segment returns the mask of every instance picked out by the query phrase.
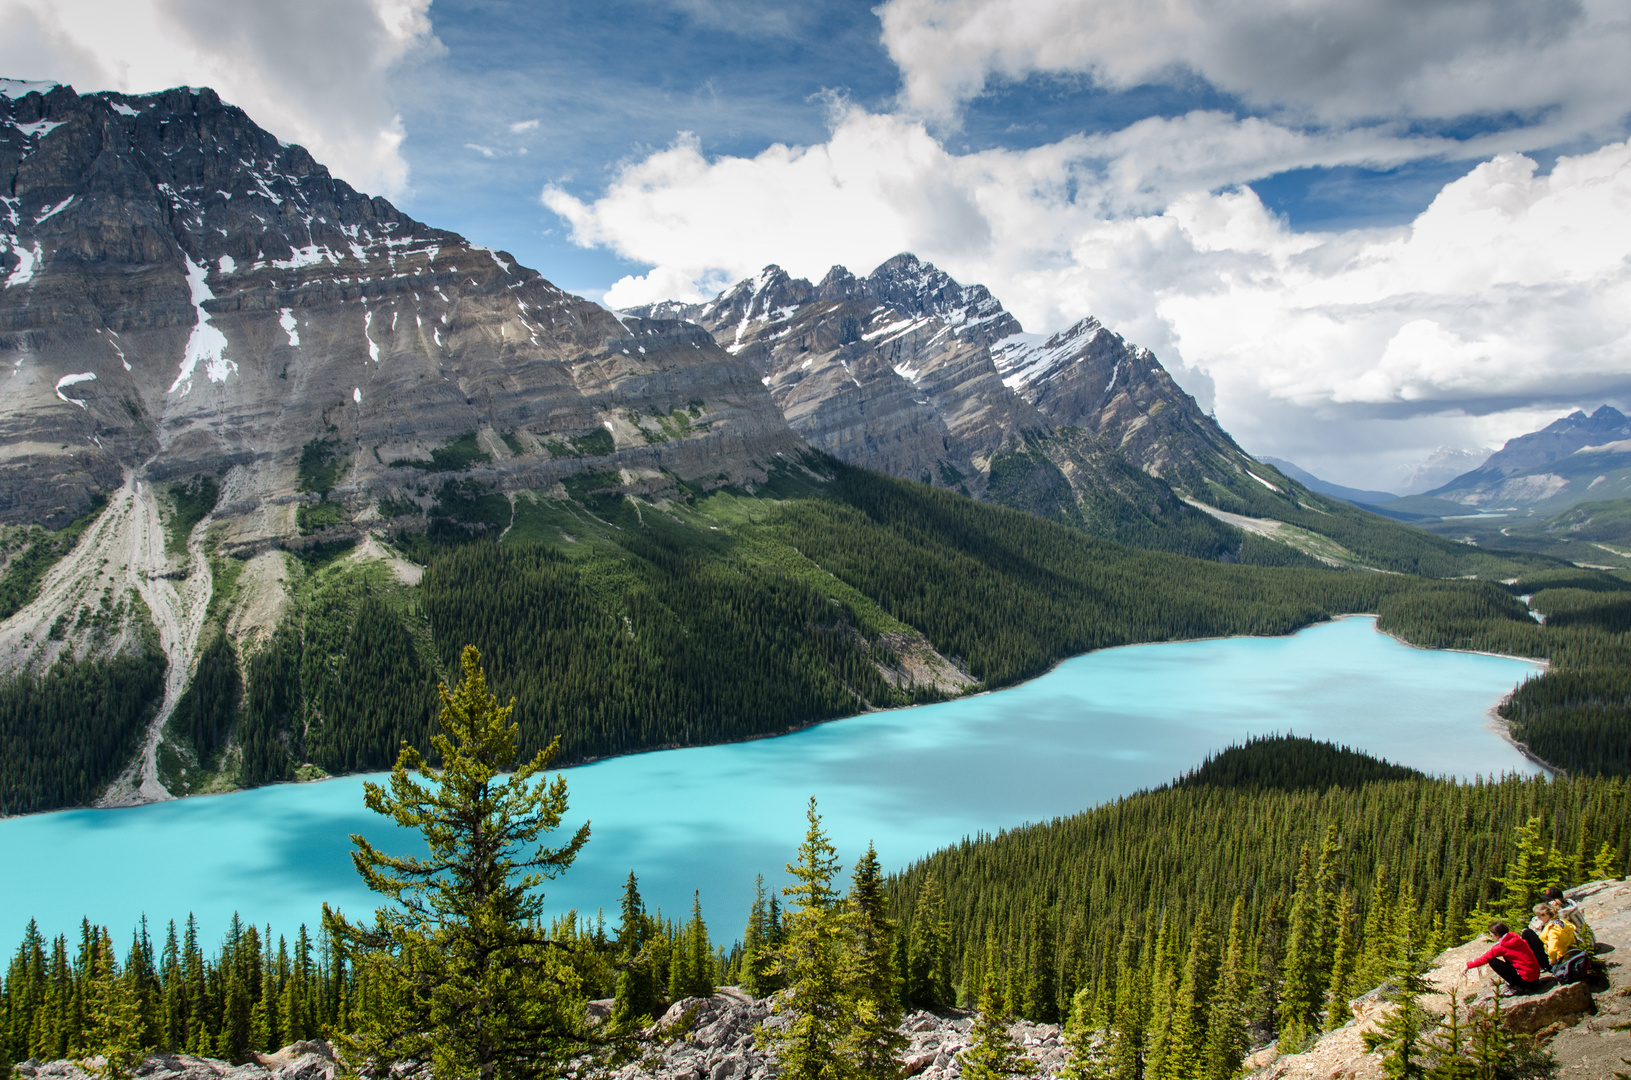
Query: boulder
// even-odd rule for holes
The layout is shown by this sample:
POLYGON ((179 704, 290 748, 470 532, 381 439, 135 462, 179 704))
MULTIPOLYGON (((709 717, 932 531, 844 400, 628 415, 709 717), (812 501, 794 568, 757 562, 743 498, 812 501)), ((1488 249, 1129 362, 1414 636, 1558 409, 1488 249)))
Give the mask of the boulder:
POLYGON ((1503 1023, 1509 1030, 1524 1034, 1535 1034, 1555 1024, 1570 1026, 1593 1008, 1592 996, 1588 985, 1582 981, 1554 987, 1544 993, 1503 1000, 1502 1015, 1503 1023))

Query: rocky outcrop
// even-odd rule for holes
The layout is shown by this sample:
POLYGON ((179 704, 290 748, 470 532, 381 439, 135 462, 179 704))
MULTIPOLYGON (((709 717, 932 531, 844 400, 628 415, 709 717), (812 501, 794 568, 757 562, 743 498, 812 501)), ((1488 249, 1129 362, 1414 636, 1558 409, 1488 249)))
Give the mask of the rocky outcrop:
MULTIPOLYGON (((770 999, 753 999, 728 986, 707 999, 689 998, 673 1004, 657 1026, 670 1029, 690 1015, 689 1025, 668 1045, 655 1049, 645 1060, 628 1065, 617 1074, 619 1080, 651 1077, 657 1080, 760 1080, 778 1075, 774 1057, 759 1051, 754 1034, 760 1025, 773 1029, 787 1022, 787 1017, 772 1014, 770 999)), ((916 1011, 906 1015, 899 1026, 908 1043, 901 1055, 901 1076, 935 1080, 948 1080, 962 1076, 957 1055, 968 1046, 973 1014, 965 1010, 952 1010, 942 1013, 916 1011)), ((1064 1065, 1065 1055, 1058 1026, 1021 1021, 1011 1025, 1010 1034, 1038 1068, 1038 1077, 1048 1080, 1064 1065)))
MULTIPOLYGON (((137 1080, 334 1080, 339 1069, 334 1051, 326 1041, 295 1042, 273 1054, 260 1056, 256 1061, 236 1066, 221 1060, 182 1054, 160 1054, 149 1057, 130 1074, 137 1080)), ((94 1080, 103 1062, 99 1056, 83 1061, 55 1061, 47 1063, 31 1060, 14 1066, 12 1076, 18 1080, 94 1080)))
MULTIPOLYGON (((772 1015, 770 999, 752 999, 733 987, 722 987, 709 998, 687 998, 673 1004, 651 1031, 664 1031, 666 1041, 652 1040, 638 1059, 621 1066, 613 1075, 619 1080, 766 1080, 779 1075, 775 1057, 759 1049, 755 1035, 760 1025, 773 1028, 786 1023, 786 1017, 772 1015)), ((161 1054, 149 1057, 132 1075, 138 1080, 334 1080, 339 1070, 333 1050, 325 1041, 297 1043, 243 1066, 190 1055, 161 1054)), ((908 1043, 901 1056, 901 1076, 933 1080, 954 1080, 962 1075, 957 1056, 968 1044, 973 1015, 961 1009, 943 1013, 913 1012, 904 1017, 900 1029, 908 1043)), ((1058 1026, 1022 1021, 1011 1026, 1010 1034, 1037 1067, 1040 1080, 1052 1080, 1066 1061, 1058 1026)), ((25 1062, 13 1069, 16 1080, 93 1080, 100 1058, 85 1061, 25 1062)), ((590 1017, 605 1017, 611 1002, 591 1002, 590 1017)))
POLYGON ((0 404, 0 521, 62 524, 133 470, 155 481, 226 473, 217 522, 229 547, 262 545, 293 534, 301 448, 319 441, 338 461, 332 497, 356 517, 380 497, 417 498, 450 472, 501 490, 544 489, 582 470, 624 470, 626 482, 650 486, 668 475, 706 485, 763 476, 763 463, 802 446, 763 387, 760 372, 687 323, 622 318, 559 289, 509 256, 423 224, 335 179, 300 147, 282 144, 209 90, 178 89, 140 97, 6 83, 0 90, 0 358, 7 372, 0 404), (432 453, 471 432, 483 453, 443 467, 432 453))
MULTIPOLYGON (((1607 984, 1584 982, 1552 987, 1535 996, 1502 997, 1500 1006, 1505 1026, 1516 1032, 1539 1036, 1569 1076, 1587 1080, 1612 1080, 1628 1053, 1623 1031, 1631 1016, 1631 974, 1617 956, 1631 936, 1631 881, 1588 883, 1568 893, 1581 901, 1585 918, 1595 931, 1607 974, 1607 984)), ((1341 1077, 1351 1080, 1383 1080, 1382 1053, 1364 1051, 1364 1034, 1378 1029, 1394 1007, 1376 990, 1351 1002, 1352 1021, 1322 1037, 1306 1052, 1280 1057, 1273 1046, 1258 1053, 1246 1064, 1258 1080, 1311 1080, 1341 1077)), ((1487 937, 1443 952, 1426 975, 1435 991, 1419 1000, 1432 1015, 1444 1016, 1453 990, 1462 1009, 1488 1009, 1498 981, 1485 967, 1467 971, 1464 964, 1490 946, 1487 937)))

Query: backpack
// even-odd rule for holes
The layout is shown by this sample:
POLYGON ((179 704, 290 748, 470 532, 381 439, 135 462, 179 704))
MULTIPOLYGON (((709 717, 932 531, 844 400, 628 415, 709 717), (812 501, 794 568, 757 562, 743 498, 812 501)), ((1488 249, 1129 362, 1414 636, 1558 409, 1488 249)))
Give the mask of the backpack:
POLYGON ((1562 984, 1577 982, 1587 978, 1590 972, 1590 955, 1582 950, 1574 950, 1550 967, 1551 974, 1562 984))

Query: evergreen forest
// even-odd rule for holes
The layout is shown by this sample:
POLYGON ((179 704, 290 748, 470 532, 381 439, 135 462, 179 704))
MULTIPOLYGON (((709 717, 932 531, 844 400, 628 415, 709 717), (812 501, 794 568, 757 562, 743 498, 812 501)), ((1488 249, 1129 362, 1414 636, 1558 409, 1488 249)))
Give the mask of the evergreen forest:
MULTIPOLYGON (((1623 778, 1507 778, 1469 783, 1433 779, 1326 744, 1280 736, 1229 749, 1172 784, 1067 818, 966 841, 885 877, 872 851, 859 857, 848 893, 814 810, 784 901, 761 888, 730 948, 716 944, 696 905, 686 920, 647 912, 631 872, 614 925, 570 912, 535 925, 566 964, 552 977, 570 1000, 613 999, 610 1031, 662 1013, 668 1004, 732 984, 758 996, 786 989, 785 1007, 831 1023, 805 1032, 812 1045, 866 1057, 849 1038, 872 1018, 955 1004, 1066 1025, 1080 1065, 1112 1080, 1233 1076, 1246 1049, 1273 1039, 1294 1047, 1345 1021, 1348 1000, 1384 982, 1407 979, 1442 948, 1468 940, 1494 915, 1515 920, 1544 888, 1624 874, 1631 838, 1631 795, 1623 778)), ((107 928, 83 924, 77 938, 45 938, 30 924, 0 981, 0 1061, 81 1057, 110 1044, 204 1054, 234 1061, 315 1035, 362 1039, 397 999, 377 958, 325 924, 315 936, 302 926, 291 939, 234 919, 221 943, 206 949, 191 920, 166 925, 156 945, 144 921, 123 951, 107 928)))
MULTIPOLYGON (((218 594, 195 674, 169 726, 163 777, 186 790, 221 790, 302 776, 386 768, 403 740, 421 744, 433 723, 434 690, 465 643, 483 650, 495 686, 520 702, 525 746, 535 750, 559 735, 563 764, 643 749, 744 739, 852 713, 1010 685, 1080 652, 1129 643, 1242 634, 1284 634, 1340 613, 1377 612, 1381 628, 1417 645, 1493 651, 1549 659, 1551 667, 1501 706, 1516 736, 1542 759, 1575 773, 1631 771, 1631 659, 1624 639, 1631 579, 1524 555, 1512 561, 1422 534, 1414 567, 1459 573, 1452 579, 1331 569, 1284 545, 1252 536, 1233 564, 1122 545, 1065 524, 812 456, 756 486, 650 500, 621 495, 613 475, 575 477, 569 500, 448 489, 422 531, 397 534, 400 549, 426 563, 421 583, 409 587, 344 544, 322 543, 286 560, 293 601, 281 623, 245 656, 223 631, 238 564, 217 557, 218 594), (901 674, 928 655, 949 677, 916 681, 901 674), (1465 579, 1480 568, 1511 576, 1495 581, 1465 579)), ((72 727, 40 723, 36 705, 19 704, 0 730, 0 802, 10 812, 78 805, 113 778, 143 712, 156 706, 161 679, 121 680, 121 723, 72 727)), ((58 698, 104 684, 106 661, 67 661, 48 681, 58 698)), ((3 581, 39 574, 29 551, 66 551, 72 529, 49 543, 34 538, 3 581)), ((197 513, 216 493, 212 483, 177 487, 178 517, 197 513)), ((329 479, 321 444, 302 460, 315 491, 329 479)), ((1393 537, 1411 530, 1378 519, 1376 536, 1393 537)), ((13 697, 48 680, 38 676, 0 692, 13 697)))

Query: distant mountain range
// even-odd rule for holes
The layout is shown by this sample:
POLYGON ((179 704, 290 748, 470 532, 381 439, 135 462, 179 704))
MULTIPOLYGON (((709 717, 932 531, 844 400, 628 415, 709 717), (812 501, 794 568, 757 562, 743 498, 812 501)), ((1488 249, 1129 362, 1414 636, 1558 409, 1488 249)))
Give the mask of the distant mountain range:
POLYGON ((1351 488, 1326 481, 1286 460, 1270 456, 1263 456, 1260 460, 1273 465, 1287 476, 1301 483, 1313 491, 1332 496, 1362 506, 1390 502, 1400 497, 1395 493, 1351 488))
POLYGON ((1579 410, 1538 430, 1510 440, 1482 464, 1425 493, 1379 505, 1381 510, 1442 518, 1459 518, 1484 512, 1549 517, 1579 503, 1631 497, 1631 419, 1606 403, 1589 415, 1579 410))

